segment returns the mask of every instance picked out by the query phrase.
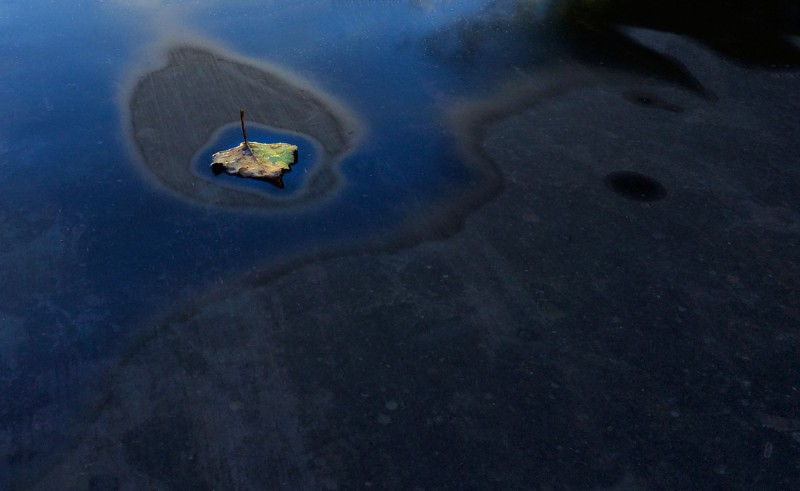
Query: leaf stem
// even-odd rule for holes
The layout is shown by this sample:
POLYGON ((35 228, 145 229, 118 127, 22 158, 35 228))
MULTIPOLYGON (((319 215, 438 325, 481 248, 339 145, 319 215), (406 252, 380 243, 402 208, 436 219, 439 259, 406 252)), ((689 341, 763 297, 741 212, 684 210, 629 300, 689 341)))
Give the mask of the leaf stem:
POLYGON ((249 147, 249 143, 248 142, 245 128, 244 117, 244 110, 240 108, 240 117, 243 136, 245 144, 249 147))

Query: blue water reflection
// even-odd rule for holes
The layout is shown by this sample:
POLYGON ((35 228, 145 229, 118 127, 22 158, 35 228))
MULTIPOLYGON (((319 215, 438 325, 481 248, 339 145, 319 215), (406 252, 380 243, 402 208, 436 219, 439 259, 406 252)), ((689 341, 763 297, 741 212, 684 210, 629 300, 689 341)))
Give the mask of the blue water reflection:
MULTIPOLYGON (((422 52, 422 37, 479 11, 484 2, 432 2, 429 8, 403 2, 280 2, 237 6, 245 15, 217 2, 198 4, 117 1, 105 3, 6 2, 0 10, 2 51, 0 149, 5 176, 0 185, 3 201, 3 247, 15 261, 0 284, 0 308, 8 326, 21 321, 23 333, 11 348, 11 369, 4 378, 3 421, 17 428, 27 428, 26 416, 54 403, 60 408, 81 400, 82 388, 137 335, 137 327, 190 296, 273 261, 331 244, 375 238, 390 232, 402 221, 476 182, 455 156, 440 120, 441 107, 459 93, 475 90, 474 82, 442 67, 422 52), (210 208, 187 203, 152 182, 136 161, 125 128, 127 87, 140 75, 159 66, 159 47, 182 39, 198 39, 287 68, 338 97, 362 118, 367 132, 360 145, 341 164, 345 188, 318 205, 273 214, 210 208)), ((51 422, 27 436, 55 440, 68 411, 50 415, 51 422)), ((287 178, 289 194, 315 156, 306 144, 299 163, 287 178)), ((216 151, 238 141, 237 129, 223 131, 212 144, 216 151)), ((206 165, 208 146, 195 163, 198 173, 206 165)), ((251 138, 272 138, 253 127, 251 138)))
MULTIPOLYGON (((222 251, 247 241, 286 252, 339 235, 345 228, 349 237, 354 223, 380 232, 412 209, 424 209, 427 199, 439 199, 464 171, 448 152, 449 145, 439 126, 436 96, 447 87, 452 93, 455 74, 440 69, 408 42, 464 15, 475 12, 482 2, 449 4, 426 11, 411 8, 406 2, 391 2, 378 8, 365 9, 362 2, 297 2, 271 8, 250 8, 247 15, 223 15, 220 7, 211 5, 170 18, 198 22, 182 29, 203 33, 243 53, 263 57, 308 77, 355 108, 368 124, 368 138, 342 166, 349 187, 338 200, 292 217, 255 216, 206 210, 186 204, 147 182, 134 162, 121 127, 124 80, 150 61, 137 58, 151 45, 147 30, 132 19, 145 24, 172 7, 155 2, 119 2, 106 6, 94 3, 83 10, 40 4, 6 5, 5 15, 14 19, 37 18, 37 30, 18 22, 4 34, 6 65, 20 68, 3 73, 3 113, 7 116, 2 125, 4 166, 15 168, 1 184, 8 200, 7 214, 21 217, 45 213, 60 220, 63 228, 85 228, 71 262, 86 265, 78 291, 97 293, 121 319, 139 318, 144 304, 150 309, 177 285, 195 286, 232 270, 254 266, 241 257, 228 261, 222 251), (286 16, 287 22, 271 22, 276 11, 286 16), (157 277, 171 278, 161 286, 157 277), (270 25, 267 36, 260 24, 270 25)), ((68 311, 77 307, 74 301, 58 305, 68 311)), ((294 173, 304 172, 300 163, 294 173)))

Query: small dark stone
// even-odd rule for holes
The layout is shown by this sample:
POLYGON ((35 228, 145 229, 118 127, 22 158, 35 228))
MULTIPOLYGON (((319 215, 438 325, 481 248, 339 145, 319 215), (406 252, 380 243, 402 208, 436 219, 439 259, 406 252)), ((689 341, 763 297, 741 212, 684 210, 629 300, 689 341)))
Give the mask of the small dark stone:
POLYGON ((632 200, 643 201, 654 201, 659 200, 665 197, 667 193, 666 188, 656 180, 646 175, 630 171, 618 171, 607 174, 604 180, 606 186, 613 191, 618 194, 632 200))

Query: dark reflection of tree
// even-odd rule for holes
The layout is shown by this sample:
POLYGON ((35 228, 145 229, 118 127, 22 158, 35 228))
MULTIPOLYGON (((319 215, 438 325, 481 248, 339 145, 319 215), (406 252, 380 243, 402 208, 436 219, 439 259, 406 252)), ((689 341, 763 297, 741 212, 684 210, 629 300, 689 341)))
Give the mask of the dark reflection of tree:
POLYGON ((695 39, 727 57, 746 64, 768 67, 800 67, 800 52, 787 38, 788 34, 800 32, 800 1, 795 0, 611 0, 555 0, 553 11, 554 20, 569 29, 571 34, 585 40, 602 39, 621 24, 684 34, 695 39))
POLYGON ((501 71, 509 66, 524 67, 546 63, 567 55, 609 67, 642 73, 671 81, 701 94, 707 95, 701 84, 677 61, 641 44, 627 34, 624 27, 640 27, 684 35, 696 40, 729 59, 751 66, 786 69, 800 67, 800 50, 787 38, 791 34, 800 32, 800 0, 576 0, 495 0, 479 18, 463 21, 447 31, 436 34, 426 41, 425 48, 430 54, 462 67, 491 71, 501 71))

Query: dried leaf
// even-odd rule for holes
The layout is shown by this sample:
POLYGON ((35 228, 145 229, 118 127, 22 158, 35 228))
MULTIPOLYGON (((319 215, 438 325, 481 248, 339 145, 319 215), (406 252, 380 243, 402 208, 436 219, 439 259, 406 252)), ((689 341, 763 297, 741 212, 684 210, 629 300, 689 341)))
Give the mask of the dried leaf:
POLYGON ((242 177, 268 181, 281 188, 283 187, 282 177, 284 173, 290 171, 290 166, 297 162, 297 146, 284 143, 272 143, 268 144, 255 142, 243 142, 236 147, 213 154, 211 168, 215 175, 224 172, 242 177))
POLYGON ((236 147, 213 154, 211 168, 215 175, 225 172, 242 177, 268 181, 280 188, 284 188, 282 178, 283 174, 290 171, 290 166, 297 162, 297 146, 283 143, 266 144, 248 141, 245 127, 244 112, 243 108, 240 112, 241 127, 244 141, 236 147))

